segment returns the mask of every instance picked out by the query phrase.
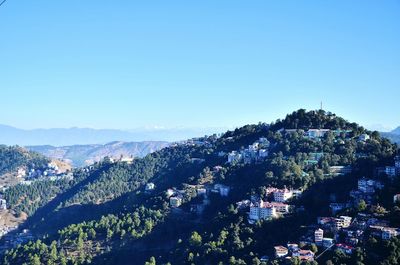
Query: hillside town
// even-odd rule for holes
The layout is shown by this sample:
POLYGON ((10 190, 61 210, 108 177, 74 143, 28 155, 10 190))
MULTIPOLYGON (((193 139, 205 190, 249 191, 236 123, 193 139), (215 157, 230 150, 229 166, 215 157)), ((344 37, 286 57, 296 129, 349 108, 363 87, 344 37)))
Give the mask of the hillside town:
MULTIPOLYGON (((29 230, 24 230, 16 235, 9 236, 12 232, 17 231, 20 224, 24 221, 25 217, 16 217, 10 206, 4 198, 3 193, 10 187, 7 185, 2 185, 0 193, 0 239, 4 239, 5 244, 0 248, 0 252, 6 249, 28 241, 32 239, 32 236, 29 230)), ((45 181, 55 181, 64 179, 69 180, 73 180, 74 177, 72 172, 60 168, 55 163, 51 162, 44 168, 39 168, 41 169, 33 168, 27 169, 22 167, 17 169, 15 173, 16 179, 18 180, 15 185, 27 185, 29 186, 36 182, 45 181)))
POLYGON ((227 156, 227 163, 232 165, 237 163, 241 163, 242 162, 246 164, 251 164, 249 163, 260 161, 268 157, 269 152, 268 151, 269 146, 270 148, 270 143, 267 139, 262 137, 251 145, 248 146, 248 148, 238 151, 231 151, 227 156))
MULTIPOLYGON (((389 240, 400 235, 400 227, 391 227, 388 221, 380 216, 366 213, 358 213, 354 216, 347 216, 339 214, 349 208, 356 207, 380 207, 374 200, 374 194, 379 190, 383 189, 384 185, 380 181, 370 178, 363 177, 358 180, 356 189, 352 190, 348 196, 352 199, 344 203, 332 202, 329 206, 332 216, 322 216, 317 218, 316 224, 311 226, 308 232, 296 243, 291 242, 284 245, 279 245, 274 247, 275 258, 280 259, 288 259, 297 258, 301 261, 311 261, 316 260, 328 251, 340 250, 348 254, 352 254, 355 248, 361 243, 365 242, 369 236, 374 236, 384 240, 389 240), (314 252, 309 250, 314 248, 314 252)), ((377 172, 387 174, 388 177, 400 176, 400 157, 396 156, 393 166, 389 166, 390 170, 394 167, 394 175, 389 169, 389 174, 381 170, 386 167, 378 168, 377 172)), ((400 194, 393 194, 393 204, 400 203, 400 194)))

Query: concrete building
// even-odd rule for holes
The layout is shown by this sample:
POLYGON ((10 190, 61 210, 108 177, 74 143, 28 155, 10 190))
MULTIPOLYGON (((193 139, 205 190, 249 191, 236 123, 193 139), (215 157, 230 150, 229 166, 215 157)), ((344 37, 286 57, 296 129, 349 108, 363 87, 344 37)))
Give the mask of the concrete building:
POLYGON ((315 229, 314 236, 314 240, 317 245, 321 245, 323 240, 324 232, 322 229, 317 229, 316 231, 315 229))
POLYGON ((269 203, 261 201, 260 202, 253 204, 251 204, 250 209, 249 219, 257 221, 258 220, 266 220, 270 219, 275 218, 278 216, 276 207, 275 207, 269 203))
POLYGON ((275 251, 275 255, 277 258, 281 258, 287 256, 289 253, 288 249, 286 247, 282 246, 276 246, 274 247, 275 251))
POLYGON ((257 221, 258 220, 265 220, 272 219, 278 217, 278 214, 282 214, 280 215, 287 214, 289 211, 289 205, 283 203, 275 202, 268 202, 260 201, 250 205, 250 210, 249 219, 257 221))
POLYGON ((292 191, 285 188, 286 189, 279 189, 273 192, 274 200, 274 201, 279 202, 285 202, 294 196, 292 191))
POLYGON ((348 174, 352 172, 352 167, 350 166, 331 166, 330 169, 330 174, 335 175, 343 175, 348 174))
POLYGON ((340 216, 339 218, 335 218, 335 224, 337 229, 347 228, 351 225, 352 219, 352 217, 346 216, 340 216))

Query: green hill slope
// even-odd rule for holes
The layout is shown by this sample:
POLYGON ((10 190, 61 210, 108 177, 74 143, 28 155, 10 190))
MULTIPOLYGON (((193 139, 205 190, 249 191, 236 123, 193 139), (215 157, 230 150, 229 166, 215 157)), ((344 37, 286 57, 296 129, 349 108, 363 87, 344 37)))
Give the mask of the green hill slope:
MULTIPOLYGON (((88 170, 82 169, 77 170, 75 180, 65 189, 54 192, 54 199, 34 210, 23 228, 29 228, 40 241, 33 241, 7 252, 3 264, 90 264, 144 264, 145 260, 152 264, 203 264, 261 264, 262 256, 269 256, 273 261, 273 246, 298 241, 316 221, 317 216, 329 214, 329 202, 345 200, 361 176, 372 177, 376 167, 391 165, 398 148, 376 133, 369 132, 356 124, 322 111, 307 112, 299 110, 272 124, 248 125, 226 133, 220 137, 211 136, 168 147, 139 159, 135 159, 132 164, 105 161, 88 170), (249 224, 246 213, 236 203, 256 196, 267 200, 267 189, 270 185, 279 188, 287 187, 303 190, 303 196, 291 202, 293 210, 281 218, 249 224), (183 203, 178 207, 171 207, 167 192, 168 188, 175 188, 175 202, 183 203), (353 169, 345 174, 336 174, 333 165, 353 169), (156 188, 146 192, 145 185, 153 182, 156 188), (361 134, 368 134, 370 139, 363 141, 359 140, 361 134), (207 200, 199 193, 204 189, 208 190, 207 200), (309 129, 326 129, 321 135, 314 135, 320 133, 309 129), (251 152, 252 148, 257 148, 257 153, 251 152), (233 163, 227 163, 229 157, 233 163)), ((337 259, 338 264, 355 264, 359 261, 382 262, 391 255, 390 246, 381 244, 383 250, 379 252, 378 258, 367 254, 348 256, 325 256, 317 261, 325 262, 328 258, 337 259)), ((391 189, 385 190, 389 200, 383 196, 378 198, 383 207, 389 207, 396 183, 392 183, 391 189)), ((389 220, 396 220, 398 213, 389 211, 389 220)), ((24 196, 30 196, 34 191, 24 190, 24 196)), ((384 175, 378 179, 385 183, 389 181, 384 175)), ((58 184, 49 182, 49 188, 58 184)), ((360 246, 360 250, 366 250, 367 246, 360 246)))

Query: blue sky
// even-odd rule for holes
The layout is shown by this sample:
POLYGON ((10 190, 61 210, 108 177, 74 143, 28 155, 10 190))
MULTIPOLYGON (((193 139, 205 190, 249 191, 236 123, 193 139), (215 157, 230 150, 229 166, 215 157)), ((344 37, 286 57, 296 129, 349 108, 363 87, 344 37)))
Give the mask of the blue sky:
POLYGON ((299 108, 316 109, 322 100, 326 109, 365 125, 380 124, 390 127, 400 126, 400 1, 264 1, 147 1, 105 1, 84 0, 55 1, 8 0, 0 9, 0 123, 23 128, 56 127, 131 128, 156 126, 171 127, 228 127, 263 121, 269 122, 299 108))

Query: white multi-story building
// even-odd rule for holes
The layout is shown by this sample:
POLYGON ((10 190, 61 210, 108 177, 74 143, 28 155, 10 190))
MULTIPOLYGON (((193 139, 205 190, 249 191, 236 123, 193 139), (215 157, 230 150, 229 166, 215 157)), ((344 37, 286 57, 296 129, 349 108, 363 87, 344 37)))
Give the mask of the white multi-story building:
POLYGON ((335 218, 335 224, 337 229, 347 228, 351 225, 352 219, 351 217, 347 216, 340 216, 339 218, 335 218))
POLYGON ((284 203, 278 202, 273 202, 269 203, 264 203, 266 204, 275 208, 276 208, 276 212, 280 214, 285 214, 289 213, 289 205, 284 203))
POLYGON ((324 233, 325 232, 321 229, 317 229, 316 231, 315 229, 314 235, 314 239, 315 243, 320 244, 322 244, 324 233))
POLYGON ((276 208, 271 205, 265 203, 261 201, 262 202, 250 206, 250 210, 249 219, 254 220, 262 220, 276 218, 277 216, 277 212, 276 208))
POLYGON ((294 196, 292 190, 289 190, 285 188, 286 189, 279 189, 273 192, 274 200, 274 201, 279 202, 285 202, 294 196))
POLYGON ((249 219, 253 220, 270 219, 278 217, 278 214, 285 214, 289 212, 289 205, 283 203, 275 202, 267 202, 261 201, 250 205, 250 210, 249 219))

